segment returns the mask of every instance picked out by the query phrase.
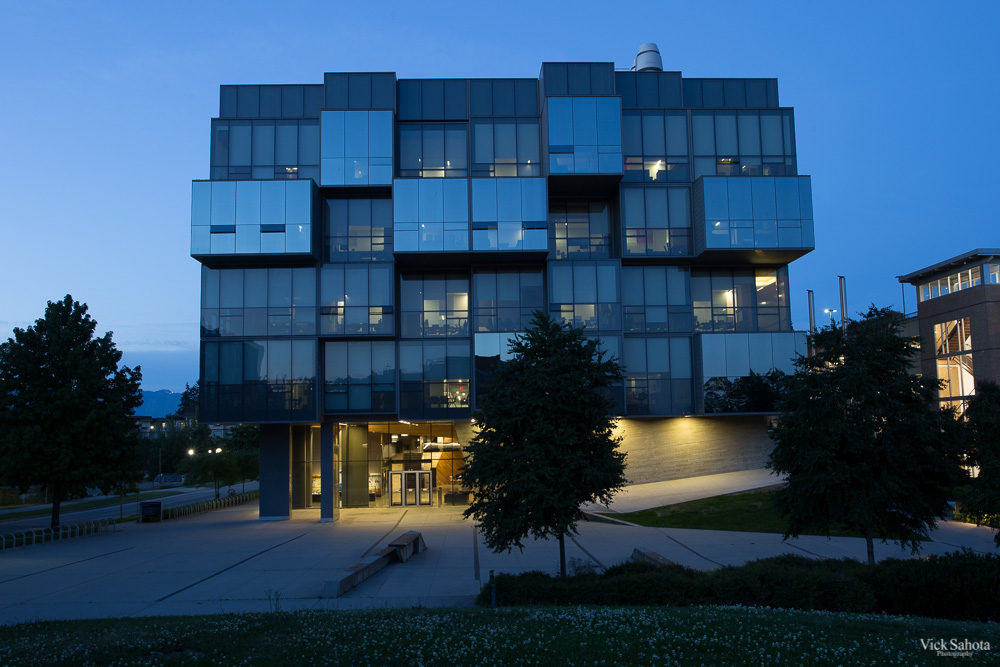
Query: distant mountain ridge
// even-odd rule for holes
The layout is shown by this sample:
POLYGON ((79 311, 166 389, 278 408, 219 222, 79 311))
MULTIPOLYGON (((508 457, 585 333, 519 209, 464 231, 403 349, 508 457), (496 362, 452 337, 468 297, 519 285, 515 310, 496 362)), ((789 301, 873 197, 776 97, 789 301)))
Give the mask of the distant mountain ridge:
POLYGON ((142 390, 143 403, 140 407, 136 409, 136 415, 145 416, 149 416, 155 418, 161 418, 177 412, 182 394, 173 392, 169 390, 146 391, 142 390))

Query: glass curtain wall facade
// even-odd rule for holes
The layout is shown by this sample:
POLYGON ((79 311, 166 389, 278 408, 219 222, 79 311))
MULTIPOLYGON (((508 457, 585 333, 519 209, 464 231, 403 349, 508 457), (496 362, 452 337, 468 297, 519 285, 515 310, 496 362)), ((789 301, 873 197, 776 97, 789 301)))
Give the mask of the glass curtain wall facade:
MULTIPOLYGON (((779 105, 775 79, 686 79, 678 72, 633 72, 600 63, 543 63, 537 79, 398 79, 394 73, 326 73, 321 84, 274 86, 221 86, 219 117, 211 120, 210 180, 193 182, 191 254, 202 266, 202 420, 267 424, 268 447, 281 448, 286 427, 295 455, 262 483, 262 498, 282 495, 276 484, 285 470, 293 479, 291 507, 320 506, 326 519, 339 507, 413 505, 467 500, 455 481, 478 397, 488 390, 492 370, 507 357, 507 346, 539 310, 599 338, 627 369, 613 397, 624 419, 666 419, 702 413, 706 380, 790 369, 792 356, 804 348, 791 329, 787 264, 813 249, 810 179, 797 173, 793 109, 779 105), (721 349, 732 359, 706 359, 721 349)), ((281 499, 261 501, 282 514, 281 499)))

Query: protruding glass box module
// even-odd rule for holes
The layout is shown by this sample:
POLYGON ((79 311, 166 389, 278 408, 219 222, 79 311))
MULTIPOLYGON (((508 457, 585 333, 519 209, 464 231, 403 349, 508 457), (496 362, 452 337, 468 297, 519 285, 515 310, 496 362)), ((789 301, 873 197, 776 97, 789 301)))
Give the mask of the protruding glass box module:
POLYGON ((544 251, 548 250, 546 203, 546 181, 542 178, 488 178, 471 180, 472 197, 473 250, 533 250, 544 251))
POLYGON ((547 117, 549 174, 622 174, 621 100, 617 97, 549 97, 547 101, 548 112, 547 117))
POLYGON ((194 181, 192 188, 192 223, 191 256, 239 254, 259 255, 268 254, 313 254, 314 247, 312 230, 315 205, 315 186, 311 180, 290 181, 194 181))
POLYGON ((465 251, 469 249, 469 179, 447 178, 422 178, 418 179, 396 179, 393 188, 393 235, 395 252, 465 251))
POLYGON ((704 177, 697 180, 692 189, 693 235, 696 255, 710 250, 771 249, 791 251, 791 260, 814 248, 813 214, 810 176, 791 177, 704 177))
POLYGON ((360 111, 323 111, 320 118, 321 132, 320 164, 321 168, 320 185, 327 186, 391 185, 393 176, 393 124, 391 111, 360 111))

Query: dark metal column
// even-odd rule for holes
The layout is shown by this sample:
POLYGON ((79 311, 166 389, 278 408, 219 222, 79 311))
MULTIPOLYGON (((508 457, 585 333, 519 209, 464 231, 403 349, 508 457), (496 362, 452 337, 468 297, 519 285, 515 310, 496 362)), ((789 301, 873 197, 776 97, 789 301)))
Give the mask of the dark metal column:
POLYGON ((290 474, 291 466, 290 430, 288 424, 264 424, 260 430, 260 490, 259 515, 261 520, 284 520, 290 518, 291 496, 290 474))

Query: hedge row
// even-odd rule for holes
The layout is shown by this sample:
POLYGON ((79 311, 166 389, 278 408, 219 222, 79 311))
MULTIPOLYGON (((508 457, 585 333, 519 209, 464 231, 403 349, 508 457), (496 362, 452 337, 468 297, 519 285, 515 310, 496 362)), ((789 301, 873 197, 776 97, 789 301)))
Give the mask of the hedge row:
MULTIPOLYGON (((889 559, 870 566, 851 559, 813 560, 797 555, 778 556, 710 571, 701 571, 681 566, 662 567, 647 563, 626 562, 612 567, 602 574, 583 573, 563 579, 540 572, 496 576, 497 605, 650 605, 733 604, 795 609, 900 614, 959 620, 1000 621, 1000 556, 978 554, 968 550, 943 556, 907 560, 889 559)), ((487 584, 477 598, 477 604, 489 606, 492 592, 487 584)))

